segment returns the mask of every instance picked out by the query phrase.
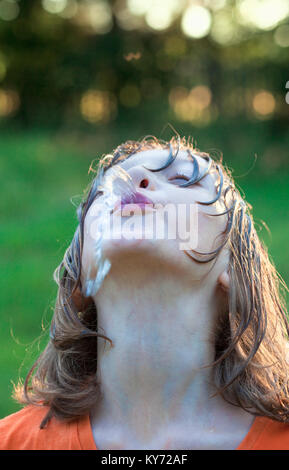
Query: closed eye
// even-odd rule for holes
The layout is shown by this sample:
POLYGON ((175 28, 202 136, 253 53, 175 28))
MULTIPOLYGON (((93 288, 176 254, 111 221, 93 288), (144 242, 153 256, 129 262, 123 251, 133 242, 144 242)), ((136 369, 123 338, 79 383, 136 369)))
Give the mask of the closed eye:
POLYGON ((173 181, 181 180, 185 181, 189 181, 189 177, 185 176, 187 175, 181 174, 177 174, 174 176, 167 179, 172 182, 173 181))
MULTIPOLYGON (((190 177, 186 175, 179 173, 181 174, 177 174, 174 176, 167 179, 174 184, 180 184, 184 181, 189 181, 190 179, 190 177)), ((202 182, 200 180, 193 183, 192 182, 192 186, 201 185, 202 182)))

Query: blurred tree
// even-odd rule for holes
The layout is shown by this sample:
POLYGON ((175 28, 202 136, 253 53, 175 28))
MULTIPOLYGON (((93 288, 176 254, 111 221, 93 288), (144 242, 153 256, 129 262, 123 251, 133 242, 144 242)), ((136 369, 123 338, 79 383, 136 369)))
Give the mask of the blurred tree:
MULTIPOLYGON (((118 123, 133 122, 138 114, 143 119, 156 119, 175 111, 170 108, 169 95, 174 87, 183 87, 189 90, 200 85, 207 86, 212 96, 210 106, 207 111, 207 124, 221 116, 239 115, 251 119, 266 119, 275 118, 288 124, 289 114, 285 98, 285 84, 289 77, 288 62, 288 48, 285 36, 289 10, 286 14, 282 0, 278 0, 275 9, 275 23, 259 25, 254 15, 258 14, 265 21, 257 8, 256 0, 252 0, 250 15, 245 18, 244 7, 248 0, 236 2, 209 0, 204 3, 204 7, 197 7, 185 0, 179 2, 158 0, 146 3, 135 0, 117 0, 109 2, 105 0, 39 0, 18 1, 16 15, 8 20, 1 8, 7 4, 16 6, 16 0, 2 0, 0 6, 0 78, 1 82, 0 114, 4 123, 13 121, 25 126, 40 125, 96 125, 102 123, 101 115, 92 120, 81 105, 83 97, 90 90, 109 92, 114 103, 114 111, 108 115, 118 123), (253 106, 254 94, 263 89, 269 91, 276 102, 273 112, 261 115, 253 106), (18 98, 13 105, 7 106, 11 90, 18 98), (159 110, 158 116, 152 113, 155 104, 159 110), (194 27, 189 28, 189 19, 194 27), (156 20, 154 12, 159 15, 156 20)), ((191 116, 187 113, 185 119, 195 124, 194 111, 191 116)), ((176 120, 185 121, 181 114, 175 114, 176 120)), ((272 4, 267 0, 266 9, 272 4)), ((96 107, 102 108, 94 101, 96 107)))

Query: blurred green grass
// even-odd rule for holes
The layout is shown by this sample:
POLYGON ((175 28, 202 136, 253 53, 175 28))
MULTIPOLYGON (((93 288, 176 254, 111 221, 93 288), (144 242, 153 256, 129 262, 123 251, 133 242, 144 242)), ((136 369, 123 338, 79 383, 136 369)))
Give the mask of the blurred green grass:
MULTIPOLYGON (((49 323, 53 313, 53 306, 56 293, 56 286, 53 280, 53 272, 61 260, 77 225, 75 210, 71 197, 78 201, 93 175, 88 175, 89 165, 93 159, 109 152, 120 143, 128 139, 144 137, 137 130, 124 129, 116 131, 99 132, 95 135, 66 134, 35 130, 27 132, 2 132, 0 150, 1 197, 0 202, 1 224, 0 236, 1 256, 1 326, 0 333, 1 343, 0 366, 0 418, 18 410, 19 406, 11 398, 13 383, 17 383, 19 377, 24 377, 47 340, 49 323)), ((274 147, 287 156, 289 140, 288 134, 276 143, 266 131, 266 124, 251 125, 236 123, 235 127, 231 124, 229 136, 224 126, 198 130, 193 133, 197 138, 197 146, 204 151, 214 148, 223 151, 225 164, 234 170, 234 177, 247 172, 251 167, 254 153, 258 153, 260 158, 253 169, 245 176, 236 178, 237 183, 245 193, 247 201, 252 204, 254 217, 260 233, 278 270, 288 285, 289 281, 289 252, 287 244, 289 230, 288 191, 289 164, 286 159, 275 165, 274 147), (262 219, 270 227, 271 235, 262 226, 262 219), (272 154, 272 161, 265 158, 268 147, 272 154)), ((167 138, 155 132, 158 137, 167 138)))

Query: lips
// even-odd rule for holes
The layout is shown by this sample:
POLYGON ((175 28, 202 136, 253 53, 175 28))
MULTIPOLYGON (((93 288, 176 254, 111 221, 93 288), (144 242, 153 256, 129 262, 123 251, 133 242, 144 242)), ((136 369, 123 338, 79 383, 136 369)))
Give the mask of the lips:
POLYGON ((148 205, 153 208, 154 207, 154 203, 152 200, 138 192, 135 192, 135 193, 129 196, 122 196, 121 201, 117 201, 115 206, 113 210, 113 212, 118 212, 118 210, 121 210, 127 205, 133 204, 138 206, 142 211, 145 210, 148 205))
POLYGON ((136 204, 141 206, 142 207, 147 204, 149 204, 154 205, 153 201, 145 196, 138 192, 137 192, 132 195, 128 197, 125 197, 121 199, 121 207, 122 207, 128 204, 136 204))

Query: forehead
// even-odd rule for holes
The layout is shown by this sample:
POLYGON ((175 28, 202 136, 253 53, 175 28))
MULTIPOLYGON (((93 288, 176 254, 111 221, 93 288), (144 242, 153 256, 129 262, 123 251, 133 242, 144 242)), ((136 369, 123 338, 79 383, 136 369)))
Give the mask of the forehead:
MULTIPOLYGON (((147 166, 150 169, 155 169, 159 168, 165 164, 168 159, 170 153, 168 149, 154 149, 152 150, 147 150, 139 152, 127 158, 127 159, 120 163, 120 166, 126 170, 128 170, 134 166, 143 165, 147 166)), ((192 158, 186 150, 179 150, 174 162, 173 161, 173 165, 184 164, 192 164, 192 158)), ((201 157, 197 155, 193 154, 197 160, 201 171, 201 169, 206 166, 205 160, 201 157)))

